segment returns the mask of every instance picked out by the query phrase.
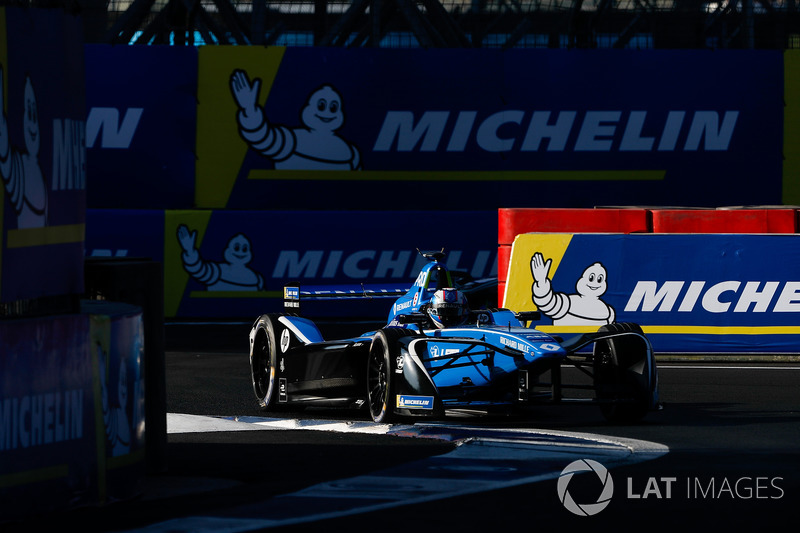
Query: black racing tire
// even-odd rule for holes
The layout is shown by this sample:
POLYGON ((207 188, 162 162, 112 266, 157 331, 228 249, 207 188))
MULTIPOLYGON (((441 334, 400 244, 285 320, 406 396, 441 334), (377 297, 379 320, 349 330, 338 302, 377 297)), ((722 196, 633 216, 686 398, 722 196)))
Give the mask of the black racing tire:
POLYGON ((393 394, 393 376, 395 365, 394 361, 399 354, 398 340, 403 337, 417 335, 414 331, 403 328, 390 327, 379 330, 373 337, 369 351, 367 367, 367 403, 372 420, 377 423, 387 423, 398 419, 394 413, 393 394))
POLYGON ((277 352, 278 348, 275 323, 276 315, 265 315, 260 317, 255 327, 256 331, 250 357, 250 364, 253 389, 260 408, 265 411, 273 408, 278 401, 276 377, 277 352))
MULTIPOLYGON (((632 424, 642 419, 650 409, 651 395, 649 348, 642 338, 631 336, 624 336, 597 341, 593 353, 593 368, 595 392, 602 413, 608 422, 615 424, 632 424)), ((631 323, 616 323, 600 327, 598 332, 619 332, 628 331, 643 334, 641 326, 631 323)))

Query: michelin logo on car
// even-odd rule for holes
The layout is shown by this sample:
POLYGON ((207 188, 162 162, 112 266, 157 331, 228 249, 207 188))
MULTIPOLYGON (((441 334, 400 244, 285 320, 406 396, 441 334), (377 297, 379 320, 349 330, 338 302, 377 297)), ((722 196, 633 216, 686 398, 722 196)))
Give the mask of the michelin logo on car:
POLYGON ((433 409, 434 398, 430 396, 419 396, 397 395, 397 408, 418 409, 433 409))
POLYGON ((299 287, 290 287, 286 286, 288 287, 284 287, 284 298, 290 300, 295 300, 299 299, 299 287))

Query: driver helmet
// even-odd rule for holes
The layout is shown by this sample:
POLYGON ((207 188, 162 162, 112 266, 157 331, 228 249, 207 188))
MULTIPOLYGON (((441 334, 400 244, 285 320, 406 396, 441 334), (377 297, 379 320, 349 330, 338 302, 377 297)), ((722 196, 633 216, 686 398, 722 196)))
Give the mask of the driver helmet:
POLYGON ((454 288, 446 288, 435 291, 428 308, 428 314, 438 329, 460 325, 467 320, 469 313, 469 308, 466 297, 461 292, 454 288))

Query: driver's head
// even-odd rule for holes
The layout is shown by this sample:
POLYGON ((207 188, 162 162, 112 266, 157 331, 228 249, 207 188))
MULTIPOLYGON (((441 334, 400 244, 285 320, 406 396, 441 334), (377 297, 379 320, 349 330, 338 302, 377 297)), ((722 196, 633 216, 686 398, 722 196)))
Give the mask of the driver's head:
POLYGON ((435 291, 428 308, 428 314, 438 329, 457 326, 462 324, 467 320, 469 313, 469 308, 466 297, 459 291, 454 288, 446 288, 435 291))

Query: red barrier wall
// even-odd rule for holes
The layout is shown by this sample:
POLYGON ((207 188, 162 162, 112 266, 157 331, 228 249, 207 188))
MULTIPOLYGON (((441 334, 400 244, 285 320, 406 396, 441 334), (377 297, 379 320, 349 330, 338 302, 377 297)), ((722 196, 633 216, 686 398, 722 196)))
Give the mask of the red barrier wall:
POLYGON ((653 233, 796 233, 798 229, 797 211, 793 209, 745 209, 719 210, 652 210, 653 233))
POLYGON ((532 232, 557 232, 572 233, 613 232, 626 233, 651 231, 648 209, 635 208, 615 209, 583 209, 554 208, 550 209, 499 209, 498 214, 498 243, 511 245, 516 235, 532 232))

